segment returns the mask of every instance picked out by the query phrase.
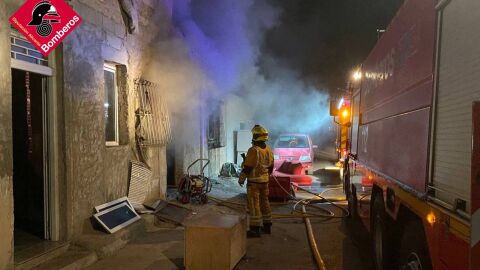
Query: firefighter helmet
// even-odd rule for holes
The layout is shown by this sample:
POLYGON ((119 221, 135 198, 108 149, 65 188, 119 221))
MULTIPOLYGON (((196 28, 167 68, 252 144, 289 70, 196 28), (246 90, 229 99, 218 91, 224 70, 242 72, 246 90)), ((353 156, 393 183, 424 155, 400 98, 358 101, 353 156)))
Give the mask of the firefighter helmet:
POLYGON ((55 17, 59 17, 58 12, 57 14, 56 8, 47 1, 43 1, 39 3, 33 8, 32 15, 32 19, 30 23, 27 24, 30 25, 41 25, 44 20, 44 16, 49 15, 55 17))
POLYGON ((267 129, 260 125, 255 125, 252 129, 252 141, 256 142, 260 142, 262 141, 264 142, 268 140, 269 138, 267 129))

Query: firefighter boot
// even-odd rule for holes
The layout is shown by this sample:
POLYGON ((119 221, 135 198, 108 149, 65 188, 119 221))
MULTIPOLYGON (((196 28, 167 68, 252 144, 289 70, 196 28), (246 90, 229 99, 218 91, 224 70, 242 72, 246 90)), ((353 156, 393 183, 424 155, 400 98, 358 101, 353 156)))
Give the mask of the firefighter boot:
POLYGON ((247 238, 257 238, 261 237, 260 231, 260 227, 258 226, 250 226, 250 230, 248 231, 247 232, 247 238))
POLYGON ((271 234, 271 231, 272 223, 264 223, 263 230, 264 233, 267 234, 271 234))

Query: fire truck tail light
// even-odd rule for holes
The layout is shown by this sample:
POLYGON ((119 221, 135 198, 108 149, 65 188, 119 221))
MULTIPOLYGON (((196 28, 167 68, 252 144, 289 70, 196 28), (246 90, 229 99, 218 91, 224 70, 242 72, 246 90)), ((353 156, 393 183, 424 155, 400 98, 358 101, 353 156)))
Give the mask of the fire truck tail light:
POLYGON ((426 219, 429 224, 432 225, 436 222, 436 217, 434 213, 433 212, 429 212, 431 213, 427 214, 426 219))

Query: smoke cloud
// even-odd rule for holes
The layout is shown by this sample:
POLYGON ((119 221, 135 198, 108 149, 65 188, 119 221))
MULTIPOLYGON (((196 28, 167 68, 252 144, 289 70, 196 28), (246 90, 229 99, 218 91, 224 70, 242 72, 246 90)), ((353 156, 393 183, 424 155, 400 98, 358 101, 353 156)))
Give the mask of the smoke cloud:
MULTIPOLYGON (((145 78, 158 84, 167 100, 174 114, 181 114, 187 110, 198 109, 201 105, 223 99, 230 94, 238 89, 242 74, 253 67, 259 55, 260 47, 265 31, 275 24, 279 12, 264 1, 252 0, 235 1, 231 0, 159 0, 159 6, 163 6, 166 11, 158 12, 156 20, 159 25, 170 23, 170 31, 158 33, 151 46, 152 50, 148 55, 151 60, 144 73, 145 78)), ((204 106, 209 108, 214 106, 204 106)))
POLYGON ((275 65, 275 61, 271 60, 268 66, 269 72, 269 76, 265 76, 255 69, 243 77, 242 88, 240 95, 244 98, 254 111, 254 117, 257 122, 266 126, 274 136, 283 133, 304 133, 312 136, 316 144, 321 144, 331 143, 335 134, 335 127, 329 114, 329 96, 327 92, 318 89, 309 82, 300 79, 298 74, 293 71, 277 65, 275 65))
POLYGON ((216 101, 228 99, 232 95, 237 95, 244 99, 250 111, 254 112, 254 121, 265 125, 275 133, 285 132, 320 133, 329 133, 331 119, 328 115, 328 95, 300 77, 296 72, 286 67, 262 49, 266 33, 278 24, 282 10, 269 4, 269 0, 163 0, 159 0, 170 13, 171 29, 165 34, 159 34, 152 44, 152 60, 145 73, 146 78, 158 84, 167 100, 170 109, 174 115, 184 115, 193 111, 204 110, 208 116, 208 110, 214 108, 216 101))

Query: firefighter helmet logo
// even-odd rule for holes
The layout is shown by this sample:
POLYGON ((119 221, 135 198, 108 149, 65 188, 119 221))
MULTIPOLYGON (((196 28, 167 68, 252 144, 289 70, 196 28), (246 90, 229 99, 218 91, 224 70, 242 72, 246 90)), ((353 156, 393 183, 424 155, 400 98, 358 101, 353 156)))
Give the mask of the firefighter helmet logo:
POLYGON ((32 19, 28 25, 31 26, 35 26, 37 34, 43 37, 49 36, 52 32, 52 23, 60 23, 60 16, 59 16, 55 7, 47 1, 43 1, 34 6, 32 13, 32 19))

